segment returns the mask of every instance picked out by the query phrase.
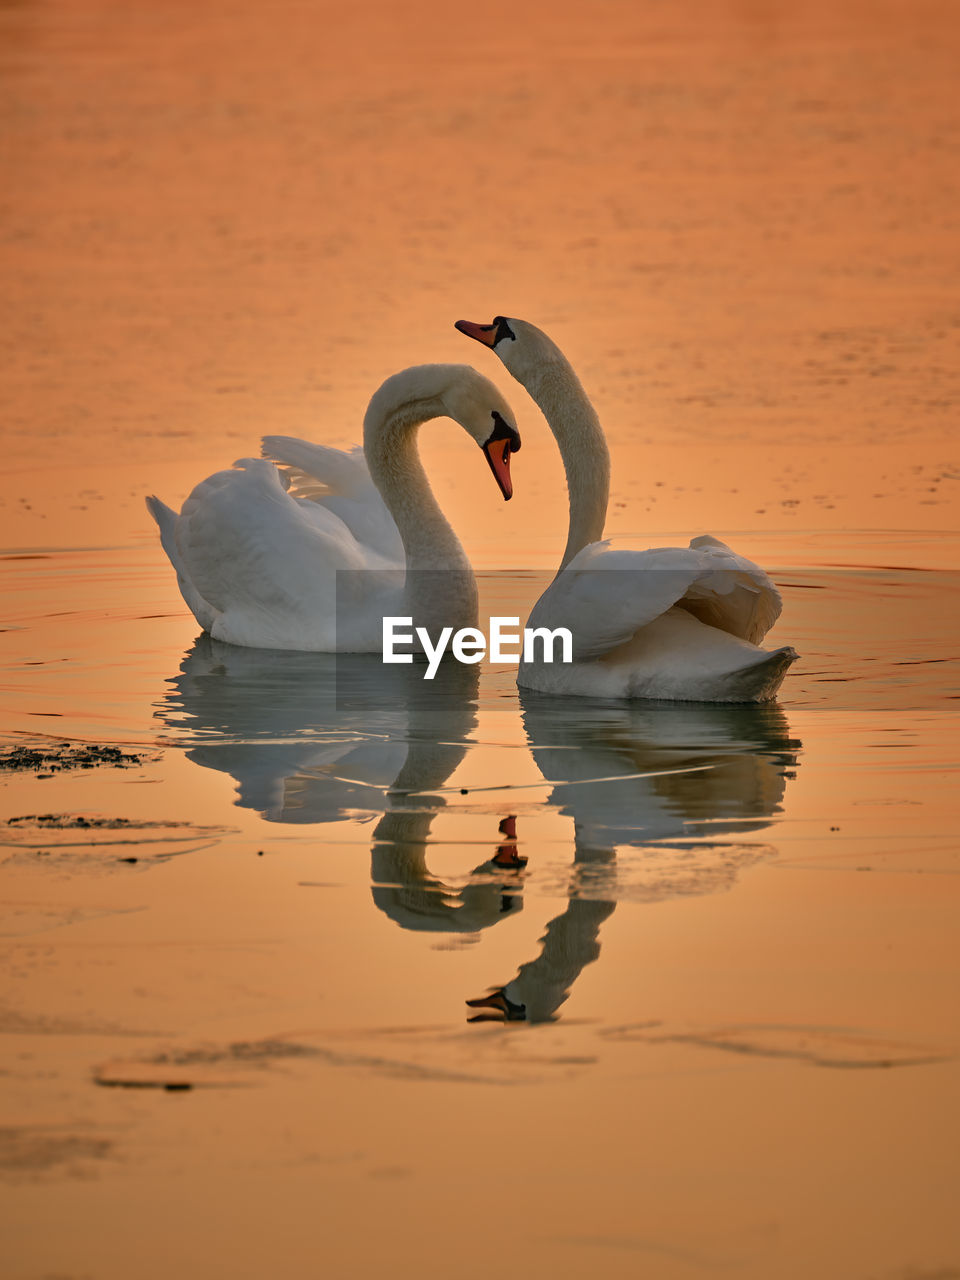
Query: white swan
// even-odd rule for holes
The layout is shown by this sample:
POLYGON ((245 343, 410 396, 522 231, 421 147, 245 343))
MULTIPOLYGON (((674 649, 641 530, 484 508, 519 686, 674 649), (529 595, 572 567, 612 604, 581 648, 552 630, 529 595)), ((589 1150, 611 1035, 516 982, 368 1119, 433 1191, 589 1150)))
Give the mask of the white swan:
POLYGON ((249 647, 331 652, 380 652, 384 615, 410 615, 433 634, 442 626, 465 627, 476 623, 476 584, 466 554, 435 500, 416 449, 417 428, 428 419, 449 415, 481 445, 505 499, 511 498, 510 453, 521 445, 511 411, 495 385, 467 365, 436 364, 411 367, 387 379, 372 397, 364 419, 364 456, 279 437, 266 437, 265 449, 313 478, 292 493, 272 460, 242 459, 233 468, 211 475, 192 491, 179 515, 153 496, 146 502, 160 529, 162 545, 176 570, 182 595, 202 628, 218 640, 249 647))
POLYGON ((514 318, 496 317, 489 326, 458 320, 456 328, 492 349, 538 404, 558 442, 566 473, 570 506, 568 539, 557 576, 533 609, 528 624, 532 627, 567 627, 573 635, 573 664, 521 663, 518 685, 553 694, 724 702, 757 702, 772 699, 797 652, 787 646, 768 653, 756 646, 782 611, 779 593, 763 571, 709 535, 693 539, 688 548, 662 548, 645 551, 618 550, 602 539, 609 493, 610 459, 600 422, 573 369, 557 346, 537 327, 514 318))

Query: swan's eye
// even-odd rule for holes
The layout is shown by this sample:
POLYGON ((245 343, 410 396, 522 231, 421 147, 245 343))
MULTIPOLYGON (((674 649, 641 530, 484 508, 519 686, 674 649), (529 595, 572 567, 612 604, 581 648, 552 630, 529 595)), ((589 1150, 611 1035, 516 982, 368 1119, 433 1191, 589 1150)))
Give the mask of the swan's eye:
POLYGON ((505 421, 495 409, 491 414, 494 422, 494 428, 487 440, 484 447, 501 440, 505 441, 504 460, 505 462, 509 453, 519 451, 521 444, 520 435, 514 427, 505 421))
POLYGON ((493 325, 496 330, 496 335, 494 341, 494 347, 502 340, 508 338, 515 341, 516 337, 505 317, 499 316, 494 318, 493 325))

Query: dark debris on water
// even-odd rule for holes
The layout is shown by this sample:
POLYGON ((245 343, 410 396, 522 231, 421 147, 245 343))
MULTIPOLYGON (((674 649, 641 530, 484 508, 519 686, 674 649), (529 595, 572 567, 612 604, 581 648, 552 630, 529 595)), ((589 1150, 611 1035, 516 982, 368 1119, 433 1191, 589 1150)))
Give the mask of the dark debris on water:
POLYGON ((140 821, 122 817, 102 817, 90 815, 63 813, 17 815, 6 820, 6 826, 21 827, 25 826, 59 830, 70 829, 99 829, 120 830, 168 828, 180 828, 190 825, 185 822, 172 820, 154 821, 140 821))
POLYGON ((82 745, 62 743, 52 747, 33 747, 17 746, 5 751, 0 750, 0 771, 35 771, 41 776, 48 776, 61 771, 92 768, 100 766, 128 768, 140 765, 146 757, 146 753, 128 752, 114 746, 82 745))

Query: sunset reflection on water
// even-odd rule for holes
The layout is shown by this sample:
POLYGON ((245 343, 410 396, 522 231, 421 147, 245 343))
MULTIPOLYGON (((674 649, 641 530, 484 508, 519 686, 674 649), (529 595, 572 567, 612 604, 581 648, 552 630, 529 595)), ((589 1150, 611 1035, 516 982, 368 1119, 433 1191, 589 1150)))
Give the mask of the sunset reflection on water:
POLYGON ((10 1046, 0 1144, 10 1277, 220 1275, 578 1275, 682 1277, 714 1268, 761 1280, 944 1278, 956 1268, 956 804, 958 379, 957 16, 946 2, 724 3, 407 5, 25 3, 0 5, 0 241, 6 398, 0 529, 4 744, 120 743, 139 765, 1 773, 4 973, 0 1025, 10 1046), (368 396, 392 372, 423 361, 470 362, 504 389, 525 439, 505 507, 471 441, 442 421, 420 434, 425 470, 499 613, 524 616, 561 557, 568 509, 556 445, 525 391, 453 321, 524 316, 561 343, 594 402, 610 442, 614 482, 606 532, 632 547, 678 545, 709 532, 766 567, 786 601, 772 639, 802 654, 771 707, 606 703, 516 693, 514 668, 450 669, 435 689, 366 660, 237 649, 197 636, 142 501, 151 492, 178 508, 195 483, 280 432, 343 447, 358 442, 368 396))

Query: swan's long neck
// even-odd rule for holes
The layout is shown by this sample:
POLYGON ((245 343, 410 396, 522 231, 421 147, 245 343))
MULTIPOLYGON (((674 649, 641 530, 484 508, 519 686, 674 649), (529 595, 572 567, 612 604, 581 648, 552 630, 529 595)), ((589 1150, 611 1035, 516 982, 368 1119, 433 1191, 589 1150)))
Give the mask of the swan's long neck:
POLYGON ((564 360, 544 364, 539 370, 535 385, 527 386, 542 411, 558 443, 565 470, 569 497, 569 521, 567 541, 560 567, 564 568, 582 548, 602 537, 609 498, 610 476, 610 457, 603 431, 594 408, 571 366, 564 360))
POLYGON ((371 476, 398 528, 405 552, 407 568, 411 570, 454 570, 472 572, 464 549, 433 495, 417 450, 417 431, 421 424, 446 412, 439 400, 423 399, 384 412, 379 411, 375 401, 371 405, 364 423, 364 450, 371 476))

